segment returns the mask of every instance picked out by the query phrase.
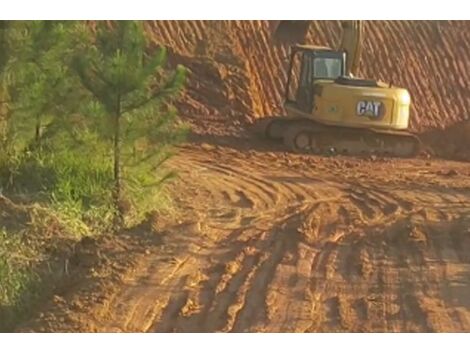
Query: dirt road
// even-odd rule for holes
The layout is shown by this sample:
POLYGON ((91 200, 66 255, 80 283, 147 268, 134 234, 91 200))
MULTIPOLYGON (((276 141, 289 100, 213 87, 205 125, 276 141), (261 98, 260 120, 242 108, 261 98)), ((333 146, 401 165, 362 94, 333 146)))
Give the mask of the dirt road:
POLYGON ((342 157, 331 158, 245 150, 242 140, 237 149, 210 144, 186 146, 172 162, 180 171, 181 179, 175 186, 176 201, 185 216, 180 223, 171 228, 159 250, 147 256, 136 272, 127 279, 105 303, 87 309, 85 315, 70 310, 67 321, 75 321, 73 327, 60 319, 47 330, 182 332, 244 331, 297 332, 338 331, 470 331, 470 164, 435 160, 366 160, 342 157))

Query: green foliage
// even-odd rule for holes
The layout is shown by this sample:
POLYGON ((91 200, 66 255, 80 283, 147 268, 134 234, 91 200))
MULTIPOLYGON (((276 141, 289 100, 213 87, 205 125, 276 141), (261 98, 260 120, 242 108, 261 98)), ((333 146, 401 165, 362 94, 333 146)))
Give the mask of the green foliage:
POLYGON ((10 60, 10 28, 11 24, 10 21, 0 21, 0 149, 2 152, 0 156, 0 164, 5 157, 6 158, 10 151, 7 148, 6 135, 8 115, 8 107, 9 99, 7 79, 7 67, 10 60))
POLYGON ((109 231, 113 220, 126 214, 128 224, 135 224, 148 211, 157 208, 166 200, 162 185, 175 175, 164 168, 164 163, 172 156, 173 146, 184 139, 187 128, 177 120, 177 112, 171 103, 184 86, 186 70, 180 66, 168 71, 166 53, 163 48, 151 49, 146 40, 141 21, 98 22, 95 26, 78 22, 44 21, 0 21, 0 193, 28 203, 36 203, 42 211, 29 213, 30 219, 18 230, 0 228, 0 315, 2 319, 12 321, 17 313, 43 293, 35 288, 42 282, 36 275, 37 266, 53 256, 44 247, 67 233, 68 240, 109 231), (123 203, 129 203, 130 209, 124 210, 123 203), (32 247, 31 239, 38 245, 32 247))
POLYGON ((12 46, 11 52, 14 57, 9 66, 9 70, 14 77, 14 83, 10 84, 9 91, 12 109, 8 125, 8 140, 15 145, 16 150, 32 149, 39 146, 43 140, 49 138, 59 130, 67 129, 70 122, 67 116, 78 109, 81 100, 78 80, 69 72, 67 63, 73 50, 70 29, 72 25, 68 22, 48 21, 28 21, 19 23, 15 42, 12 46))
POLYGON ((37 284, 38 278, 31 271, 29 266, 33 262, 36 255, 35 251, 27 247, 22 243, 20 234, 7 233, 4 229, 0 228, 0 276, 1 280, 0 291, 0 315, 3 319, 0 319, 0 329, 4 329, 13 321, 18 319, 18 315, 22 315, 28 302, 31 302, 37 294, 34 290, 37 284))
MULTIPOLYGON (((78 146, 71 147, 70 141, 66 140, 59 143, 66 147, 62 149, 52 149, 48 144, 40 151, 30 152, 22 155, 22 159, 15 162, 14 166, 10 167, 11 173, 6 177, 0 174, 1 188, 7 194, 25 194, 29 200, 50 204, 51 209, 60 210, 64 215, 64 222, 74 222, 78 225, 73 226, 76 230, 87 228, 88 234, 104 230, 111 222, 113 211, 111 193, 113 181, 112 165, 109 158, 101 146, 97 143, 92 143, 96 148, 94 152, 90 153, 88 147, 78 146)), ((54 140, 53 146, 59 142, 54 140)))
POLYGON ((170 74, 165 70, 166 58, 166 51, 162 48, 149 52, 141 21, 118 21, 111 24, 103 22, 98 23, 94 32, 90 27, 79 24, 76 31, 78 40, 70 68, 78 75, 83 86, 90 93, 90 102, 84 106, 83 112, 88 118, 85 122, 87 128, 97 134, 101 140, 108 142, 112 155, 114 167, 114 201, 117 212, 122 216, 123 190, 126 198, 140 199, 143 194, 152 194, 151 189, 156 189, 166 180, 171 178, 172 174, 158 173, 162 164, 171 154, 171 146, 184 138, 186 129, 177 122, 175 109, 171 105, 171 101, 181 90, 185 82, 186 70, 180 65, 170 74))
POLYGON ((18 260, 17 254, 19 251, 23 252, 20 248, 21 244, 19 236, 14 236, 8 235, 5 229, 0 229, 0 276, 2 279, 2 285, 0 285, 0 302, 4 302, 7 304, 11 304, 16 299, 15 294, 18 290, 18 286, 24 284, 24 278, 22 264, 23 261, 18 260), (10 273, 16 273, 13 275, 10 273), (4 280, 10 280, 7 282, 4 280), (19 269, 21 270, 14 270, 19 269))
POLYGON ((170 102, 183 88, 186 70, 179 65, 172 73, 166 68, 166 53, 164 49, 149 50, 141 22, 136 21, 98 22, 95 28, 83 23, 52 21, 15 22, 2 22, 0 28, 0 44, 5 49, 1 58, 9 107, 2 140, 2 154, 0 158, 0 173, 1 189, 34 195, 36 199, 47 200, 70 205, 74 209, 101 208, 114 188, 114 210, 123 215, 121 207, 123 199, 142 211, 152 206, 160 194, 160 186, 175 175, 171 172, 165 172, 161 166, 172 154, 172 146, 184 139, 187 129, 177 121, 177 114, 170 102), (109 183, 110 177, 114 177, 114 186, 109 183))

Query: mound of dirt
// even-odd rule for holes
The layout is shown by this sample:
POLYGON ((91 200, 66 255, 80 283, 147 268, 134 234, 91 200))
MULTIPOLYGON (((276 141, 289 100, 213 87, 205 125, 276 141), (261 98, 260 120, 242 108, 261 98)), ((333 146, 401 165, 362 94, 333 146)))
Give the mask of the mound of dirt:
POLYGON ((455 124, 443 130, 439 129, 434 129, 427 132, 423 133, 421 137, 425 144, 431 146, 433 155, 445 158, 456 158, 462 160, 470 160, 470 120, 466 120, 455 124))
MULTIPOLYGON (((228 122, 238 115, 248 122, 255 118, 282 113, 282 99, 285 87, 288 51, 288 45, 280 45, 272 43, 269 21, 150 21, 146 23, 148 35, 153 42, 167 46, 174 52, 176 61, 187 65, 192 71, 188 93, 182 104, 182 114, 190 116, 199 115, 195 124, 205 124, 206 117, 224 119, 228 122)), ((467 116, 470 105, 470 96, 467 83, 470 79, 470 21, 366 21, 364 47, 361 65, 361 76, 379 79, 409 89, 413 99, 411 127, 414 131, 423 132, 433 128, 445 128, 463 120, 467 116)), ((340 37, 340 26, 338 21, 312 21, 307 38, 307 42, 335 47, 340 37)))

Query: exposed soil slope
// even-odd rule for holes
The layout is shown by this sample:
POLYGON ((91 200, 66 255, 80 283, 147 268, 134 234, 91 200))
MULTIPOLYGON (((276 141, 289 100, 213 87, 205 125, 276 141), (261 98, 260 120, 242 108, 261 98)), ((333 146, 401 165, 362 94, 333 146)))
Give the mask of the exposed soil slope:
MULTIPOLYGON (((176 55, 175 60, 186 64, 194 71, 189 91, 184 103, 183 113, 203 120, 210 116, 218 116, 231 122, 235 115, 247 119, 271 115, 281 112, 287 62, 288 46, 275 46, 271 40, 268 21, 153 21, 147 23, 148 34, 155 42, 169 47, 176 55)), ((411 127, 416 131, 423 131, 431 127, 445 127, 469 118, 470 100, 470 59, 470 21, 366 21, 364 49, 361 66, 362 76, 380 79, 409 89, 413 100, 411 127)), ((335 47, 341 33, 338 21, 312 21, 307 42, 335 47)))

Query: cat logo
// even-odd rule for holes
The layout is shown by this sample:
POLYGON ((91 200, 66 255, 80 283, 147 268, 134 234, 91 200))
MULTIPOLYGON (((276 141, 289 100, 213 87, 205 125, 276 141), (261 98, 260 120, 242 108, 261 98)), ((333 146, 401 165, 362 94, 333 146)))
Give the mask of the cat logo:
POLYGON ((356 112, 358 116, 365 116, 371 118, 378 118, 384 115, 384 106, 382 102, 376 101, 360 101, 357 103, 357 107, 356 112))

